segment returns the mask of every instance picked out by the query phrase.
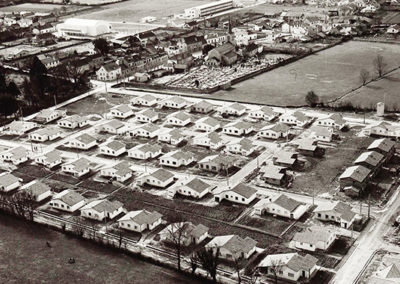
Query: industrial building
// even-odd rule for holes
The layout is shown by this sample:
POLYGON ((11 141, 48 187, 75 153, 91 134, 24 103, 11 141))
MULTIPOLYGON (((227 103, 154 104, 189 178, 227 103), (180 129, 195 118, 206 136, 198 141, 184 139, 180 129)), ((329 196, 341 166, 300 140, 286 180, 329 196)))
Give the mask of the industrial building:
POLYGON ((96 37, 110 32, 110 27, 108 23, 104 21, 98 20, 81 19, 75 18, 71 18, 62 23, 57 25, 57 32, 60 37, 71 38, 85 38, 96 37))
POLYGON ((207 16, 227 10, 234 8, 234 1, 232 0, 220 0, 222 1, 218 1, 209 3, 194 7, 186 9, 185 8, 185 13, 184 13, 187 18, 198 18, 207 16))

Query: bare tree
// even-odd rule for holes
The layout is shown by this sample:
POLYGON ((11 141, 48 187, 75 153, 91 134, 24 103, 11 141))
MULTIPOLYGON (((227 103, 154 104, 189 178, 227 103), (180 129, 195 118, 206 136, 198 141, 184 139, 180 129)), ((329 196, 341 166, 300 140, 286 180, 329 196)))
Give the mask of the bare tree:
POLYGON ((217 269, 220 262, 220 253, 219 248, 215 248, 215 252, 212 248, 208 249, 203 248, 203 249, 197 252, 197 256, 203 268, 205 269, 212 279, 213 283, 217 283, 217 278, 216 280, 217 274, 217 269))
POLYGON ((194 275, 196 270, 198 266, 198 260, 197 255, 193 253, 190 257, 190 258, 191 274, 194 275))
POLYGON ((181 219, 178 214, 174 219, 178 222, 175 222, 169 225, 167 229, 168 239, 172 246, 175 251, 177 258, 177 265, 179 272, 181 269, 181 256, 184 243, 186 224, 184 221, 183 223, 181 219))
POLYGON ((82 221, 79 217, 78 217, 73 220, 74 221, 72 227, 72 233, 79 237, 83 237, 83 236, 85 232, 85 228, 82 221))
POLYGON ((233 265, 235 270, 237 274, 238 282, 238 284, 241 284, 241 280, 242 281, 240 272, 241 268, 242 264, 241 266, 243 259, 243 257, 237 257, 235 256, 233 260, 233 265))
POLYGON ((254 271, 249 277, 251 278, 248 281, 249 284, 255 284, 259 283, 259 276, 257 272, 258 271, 254 271))
POLYGON ((281 271, 282 265, 281 261, 277 259, 271 259, 271 264, 268 269, 274 276, 275 284, 278 284, 278 273, 281 271))
POLYGON ((382 55, 378 54, 374 60, 373 62, 375 70, 378 75, 378 77, 382 77, 385 71, 387 64, 384 59, 382 55))
POLYGON ((361 69, 359 77, 360 77, 360 80, 363 86, 365 86, 370 77, 370 72, 365 69, 361 69))

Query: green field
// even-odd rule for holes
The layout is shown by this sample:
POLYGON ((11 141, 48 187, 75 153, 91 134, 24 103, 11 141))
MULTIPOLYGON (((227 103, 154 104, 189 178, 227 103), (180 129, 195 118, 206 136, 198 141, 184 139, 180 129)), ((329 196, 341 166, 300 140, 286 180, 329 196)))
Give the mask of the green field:
POLYGON ((67 12, 68 11, 73 11, 81 9, 79 6, 71 5, 48 4, 38 3, 24 3, 22 4, 4 7, 0 8, 0 12, 9 13, 13 12, 17 12, 28 11, 36 13, 46 13, 53 12, 57 10, 59 10, 63 7, 65 7, 67 12))

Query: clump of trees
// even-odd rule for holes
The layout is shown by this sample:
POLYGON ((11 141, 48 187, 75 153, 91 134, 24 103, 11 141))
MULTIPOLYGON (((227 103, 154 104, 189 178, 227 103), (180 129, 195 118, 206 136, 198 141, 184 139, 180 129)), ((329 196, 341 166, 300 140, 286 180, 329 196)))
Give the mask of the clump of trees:
POLYGON ((0 210, 8 213, 13 214, 21 218, 31 221, 33 221, 35 208, 36 208, 36 203, 35 199, 33 195, 26 191, 19 191, 12 195, 0 195, 0 210))
POLYGON ((7 84, 7 83, 4 70, 0 70, 0 113, 4 118, 13 114, 17 111, 19 106, 18 101, 18 96, 20 95, 20 91, 14 82, 12 81, 7 84))
POLYGON ((362 83, 362 87, 363 85, 364 87, 370 78, 370 74, 369 71, 365 70, 367 69, 363 69, 360 71, 360 75, 359 75, 361 83, 362 83))
POLYGON ((208 275, 212 278, 213 283, 217 283, 217 272, 218 266, 220 263, 220 253, 219 248, 214 249, 210 248, 210 249, 203 248, 196 253, 197 254, 197 258, 199 261, 203 269, 207 271, 208 275))
POLYGON ((378 54, 374 60, 373 59, 373 63, 375 70, 376 74, 377 72, 378 78, 379 78, 383 76, 386 70, 387 64, 383 56, 379 54, 378 54))
POLYGON ((319 103, 319 98, 315 93, 314 91, 309 91, 306 96, 305 99, 306 102, 309 106, 314 107, 319 103))

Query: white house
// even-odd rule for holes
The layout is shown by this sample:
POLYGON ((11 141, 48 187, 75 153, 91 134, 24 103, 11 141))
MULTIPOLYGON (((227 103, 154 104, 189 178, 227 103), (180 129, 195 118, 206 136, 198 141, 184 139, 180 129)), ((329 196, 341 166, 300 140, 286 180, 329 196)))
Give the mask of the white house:
POLYGON ((81 215, 83 217, 99 221, 103 221, 105 219, 110 220, 114 218, 120 214, 126 212, 126 210, 121 202, 117 201, 101 200, 96 200, 87 204, 80 209, 81 215))
POLYGON ((249 114, 250 117, 256 119, 260 119, 268 121, 272 121, 274 118, 278 116, 278 113, 274 111, 271 107, 267 106, 264 106, 255 110, 250 111, 249 114))
POLYGON ((220 202, 225 199, 234 203, 244 204, 247 205, 251 203, 256 197, 257 192, 258 191, 253 188, 242 183, 240 183, 233 188, 222 192, 217 195, 215 195, 215 201, 220 202))
POLYGON ((22 135, 35 128, 39 125, 38 124, 34 122, 24 121, 14 121, 4 127, 3 130, 4 133, 10 135, 22 135))
POLYGON ((328 221, 338 223, 342 228, 349 229, 352 225, 356 218, 356 213, 352 211, 351 206, 347 204, 340 201, 335 201, 337 202, 332 202, 328 204, 325 203, 318 206, 314 211, 314 215, 316 219, 324 221, 328 221))
POLYGON ((154 122, 158 120, 159 118, 159 114, 151 109, 145 109, 141 111, 135 114, 137 115, 135 116, 137 121, 145 123, 154 122))
POLYGON ((227 150, 232 153, 240 154, 244 156, 248 156, 252 154, 257 148, 257 146, 253 144, 253 143, 250 139, 246 138, 242 138, 241 140, 237 141, 235 141, 227 145, 227 150))
POLYGON ((119 228, 122 228, 126 230, 138 232, 142 232, 146 230, 152 230, 162 223, 162 215, 156 211, 150 212, 146 210, 138 210, 136 211, 131 211, 129 212, 118 220, 118 224, 119 228))
POLYGON ((179 167, 183 166, 187 166, 196 160, 192 152, 185 152, 180 150, 176 150, 176 151, 169 152, 165 154, 159 158, 160 164, 160 165, 178 168, 179 167))
POLYGON ((61 127, 71 129, 80 128, 85 126, 89 124, 87 117, 78 115, 73 115, 60 119, 57 123, 60 128, 61 127))
POLYGON ((39 121, 43 123, 47 123, 55 120, 59 118, 60 118, 66 114, 66 111, 51 109, 43 109, 45 110, 41 110, 35 117, 35 120, 39 121))
POLYGON ((224 134, 236 136, 241 136, 246 135, 251 133, 254 129, 253 125, 249 123, 241 121, 237 121, 239 122, 233 122, 228 124, 223 127, 222 131, 224 134))
POLYGON ((134 115, 133 109, 127 105, 123 104, 115 106, 112 108, 111 109, 110 114, 115 118, 125 119, 133 115, 134 115))
POLYGON ((211 132, 218 130, 220 128, 221 128, 221 122, 209 116, 208 116, 200 119, 195 122, 195 126, 196 130, 202 131, 211 132))
POLYGON ((177 191, 176 192, 182 195, 187 196, 188 196, 199 199, 203 197, 210 192, 213 187, 213 186, 209 184, 198 178, 193 178, 192 180, 185 184, 177 187, 177 191))
POLYGON ((149 123, 139 127, 128 131, 128 135, 132 137, 138 137, 149 138, 151 139, 157 137, 159 130, 160 130, 158 126, 150 123, 149 123))
POLYGON ((18 188, 20 185, 20 179, 9 173, 5 172, 5 173, 0 174, 0 191, 3 192, 9 192, 13 190, 18 188))
POLYGON ((262 260, 258 266, 259 271, 264 274, 275 277, 275 272, 279 278, 297 282, 301 278, 307 279, 311 279, 316 273, 318 269, 317 265, 318 259, 311 255, 307 254, 304 256, 302 256, 297 253, 289 253, 285 254, 272 254, 268 255, 262 260))
POLYGON ((371 129, 370 134, 373 135, 387 137, 392 137, 396 138, 400 137, 400 126, 396 126, 392 124, 385 121, 383 121, 378 124, 371 127, 371 129))
POLYGON ((332 140, 333 134, 333 130, 329 128, 316 125, 315 125, 310 128, 311 136, 310 138, 314 139, 318 141, 327 142, 331 142, 332 140))
POLYGON ((335 241, 337 237, 335 231, 331 229, 320 226, 307 227, 303 232, 297 232, 292 239, 288 247, 304 250, 310 251, 314 251, 318 250, 327 251, 335 241))
POLYGON ((175 146, 179 144, 186 139, 183 133, 178 129, 173 129, 159 134, 158 137, 158 141, 165 142, 175 146))
POLYGON ((88 134, 84 133, 80 135, 67 141, 65 145, 66 147, 78 149, 83 150, 87 150, 89 149, 97 146, 97 143, 96 138, 88 134))
POLYGON ((210 132, 202 135, 198 135, 193 138, 193 143, 194 145, 207 147, 213 150, 217 150, 224 146, 226 142, 222 139, 221 135, 215 132, 210 132))
POLYGON ((156 187, 165 188, 174 181, 174 176, 175 175, 170 172, 163 169, 159 169, 147 176, 146 176, 144 181, 146 184, 151 185, 156 187))
POLYGON ((261 129, 257 134, 258 137, 264 138, 278 140, 276 139, 284 138, 288 137, 288 136, 290 132, 290 127, 285 124, 281 123, 277 123, 275 124, 266 126, 261 129))
POLYGON ((181 109, 187 106, 190 103, 181 97, 177 96, 173 96, 171 97, 166 99, 161 102, 160 101, 160 106, 168 108, 179 109, 181 109))
POLYGON ((147 106, 148 107, 154 106, 156 105, 158 101, 157 98, 149 94, 146 94, 141 96, 133 98, 131 101, 132 104, 135 105, 147 106))
POLYGON ((61 152, 57 150, 53 150, 43 155, 35 157, 35 162, 43 165, 50 169, 62 163, 62 159, 61 152))
POLYGON ((39 181, 32 181, 32 182, 24 186, 22 189, 32 196, 36 202, 39 202, 51 196, 52 194, 51 188, 47 185, 46 184, 39 181))
POLYGON ((42 128, 32 132, 28 136, 31 141, 40 142, 51 141, 56 139, 62 137, 63 132, 59 129, 55 127, 45 127, 47 128, 42 128))
POLYGON ((318 119, 316 122, 316 124, 320 126, 331 127, 335 129, 340 130, 344 128, 347 124, 348 123, 344 120, 342 115, 337 113, 333 113, 335 114, 332 114, 327 117, 318 119))
POLYGON ((311 118, 306 116, 303 112, 297 111, 293 112, 295 113, 283 114, 279 119, 279 120, 282 124, 283 123, 290 125, 294 125, 299 127, 303 127, 308 124, 311 123, 312 119, 311 118))
POLYGON ((100 170, 100 175, 104 177, 110 177, 115 179, 120 182, 124 182, 130 178, 132 177, 132 170, 130 169, 130 165, 128 161, 123 161, 111 167, 107 167, 100 170))
POLYGON ((111 134, 124 134, 127 129, 126 128, 125 123, 115 119, 110 121, 100 126, 101 131, 111 134))
POLYGON ((256 246, 257 242, 250 237, 242 238, 236 235, 227 235, 223 236, 217 236, 213 238, 210 242, 205 245, 205 249, 211 249, 215 252, 218 248, 221 258, 233 261, 238 261, 241 259, 249 259, 252 254, 256 251, 256 246))
POLYGON ((122 76, 122 71, 121 66, 118 65, 114 62, 109 62, 99 68, 96 72, 97 79, 101 81, 112 81, 116 80, 122 76))
POLYGON ((72 174, 77 177, 80 177, 90 172, 90 161, 85 158, 82 157, 70 163, 64 164, 62 165, 62 169, 60 169, 64 172, 72 174))
POLYGON ((49 204, 52 208, 69 212, 74 212, 84 206, 86 202, 84 197, 80 194, 72 190, 67 189, 53 196, 53 198, 50 202, 49 204))
POLYGON ((267 213, 267 214, 271 214, 276 215, 287 218, 297 220, 303 216, 308 210, 308 206, 305 204, 286 196, 285 194, 280 194, 272 198, 266 198, 261 200, 254 206, 255 214, 260 215, 267 213))
POLYGON ((201 113, 205 114, 209 113, 214 110, 215 106, 209 102, 204 100, 202 100, 196 103, 191 106, 191 112, 201 113))
POLYGON ((238 103, 234 103, 227 106, 221 107, 219 111, 222 115, 229 115, 240 116, 244 115, 246 111, 246 107, 245 106, 238 103))
POLYGON ((162 147, 156 144, 140 144, 128 150, 128 156, 135 159, 145 160, 155 158, 162 154, 162 147))
POLYGON ((104 155, 110 156, 117 157, 121 155, 126 152, 126 145, 123 143, 116 140, 113 140, 113 141, 100 145, 100 153, 104 155))
POLYGON ((29 153, 27 149, 21 146, 6 151, 1 153, 0 156, 3 161, 7 161, 13 163, 14 165, 18 165, 27 161, 28 161, 28 157, 29 153))
POLYGON ((168 116, 166 122, 166 123, 170 125, 183 127, 191 123, 191 116, 188 114, 182 111, 179 111, 168 116))
POLYGON ((183 222, 179 223, 174 223, 170 224, 159 233, 160 239, 163 242, 171 242, 176 234, 175 232, 178 230, 181 232, 181 241, 182 245, 187 246, 194 244, 199 244, 205 240, 208 236, 209 228, 201 224, 195 225, 190 222, 183 222))

